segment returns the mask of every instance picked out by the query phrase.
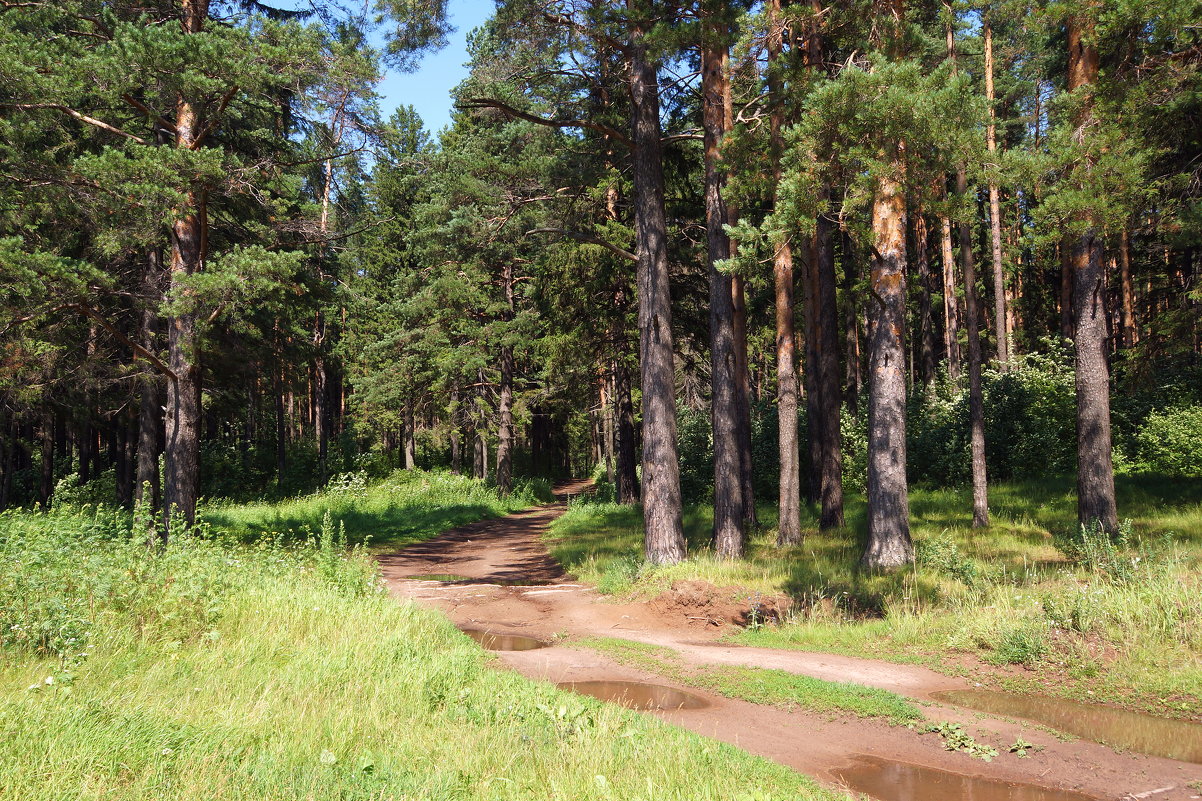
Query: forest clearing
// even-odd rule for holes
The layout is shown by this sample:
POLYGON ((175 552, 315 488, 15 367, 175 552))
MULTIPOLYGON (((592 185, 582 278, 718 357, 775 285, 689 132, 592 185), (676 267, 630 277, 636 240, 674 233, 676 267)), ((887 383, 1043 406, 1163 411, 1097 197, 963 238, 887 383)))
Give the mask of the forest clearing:
POLYGON ((0 0, 0 799, 445 799, 1186 801, 1202 790, 1202 0, 691 0, 0 0))

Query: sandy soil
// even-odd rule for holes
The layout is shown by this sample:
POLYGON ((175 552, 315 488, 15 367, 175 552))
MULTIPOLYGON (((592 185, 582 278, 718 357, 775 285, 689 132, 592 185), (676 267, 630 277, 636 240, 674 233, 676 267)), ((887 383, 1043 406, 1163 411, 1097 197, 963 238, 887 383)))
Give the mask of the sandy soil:
MULTIPOLYGON (((839 787, 844 769, 866 756, 961 774, 1073 791, 1099 799, 1145 798, 1172 801, 1202 797, 1189 783, 1202 780, 1202 766, 1134 754, 1123 754, 1086 740, 1063 742, 1031 723, 995 717, 931 701, 931 693, 970 686, 969 682, 915 666, 826 654, 735 646, 717 641, 745 611, 727 593, 699 583, 685 583, 658 600, 616 603, 568 577, 542 544, 541 535, 566 508, 564 500, 499 519, 466 525, 394 554, 379 556, 380 568, 393 594, 440 610, 458 625, 555 641, 584 636, 619 637, 672 648, 687 665, 740 665, 779 669, 822 679, 853 682, 894 691, 922 703, 930 720, 960 722, 973 737, 994 746, 1001 755, 990 764, 963 753, 945 751, 938 736, 853 717, 834 718, 752 704, 689 689, 709 702, 704 709, 656 712, 661 718, 709 737, 731 743, 839 787), (1019 736, 1043 749, 1022 760, 1006 751, 1019 736), (463 577, 454 581, 424 580, 413 577, 436 574, 463 577)), ((607 679, 673 684, 660 677, 625 666, 587 649, 555 645, 543 649, 499 653, 502 663, 528 677, 555 682, 607 679)), ((588 490, 586 481, 557 486, 557 498, 588 490)))

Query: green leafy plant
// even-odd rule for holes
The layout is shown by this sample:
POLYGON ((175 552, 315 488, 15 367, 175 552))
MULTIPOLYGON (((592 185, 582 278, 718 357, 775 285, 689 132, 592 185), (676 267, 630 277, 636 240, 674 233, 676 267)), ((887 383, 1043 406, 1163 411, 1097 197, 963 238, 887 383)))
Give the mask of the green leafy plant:
POLYGON ((962 752, 990 763, 998 754, 997 750, 989 745, 978 742, 966 732, 961 724, 947 721, 940 723, 931 723, 923 731, 940 735, 946 750, 962 752))
POLYGON ((1035 745, 1027 741, 1019 735, 1016 740, 1009 748, 1009 752, 1014 754, 1019 758, 1027 758, 1030 756, 1029 752, 1042 750, 1042 746, 1035 745))

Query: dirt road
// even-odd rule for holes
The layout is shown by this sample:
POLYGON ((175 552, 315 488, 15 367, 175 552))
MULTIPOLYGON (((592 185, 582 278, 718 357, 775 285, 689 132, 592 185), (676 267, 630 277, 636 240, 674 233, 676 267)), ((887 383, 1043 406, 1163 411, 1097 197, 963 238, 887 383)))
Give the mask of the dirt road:
MULTIPOLYGON (((667 721, 759 754, 836 786, 850 786, 888 801, 974 798, 1016 801, 1143 798, 1165 801, 1197 800, 1202 793, 1188 785, 1202 779, 1202 766, 1116 751, 1085 740, 1066 742, 1031 723, 985 715, 931 700, 933 693, 969 687, 968 682, 920 667, 817 653, 742 647, 718 641, 728 628, 708 607, 714 598, 694 598, 697 587, 646 602, 616 603, 568 576, 549 554, 540 537, 566 507, 565 499, 557 503, 451 530, 434 539, 378 559, 393 595, 442 610, 455 624, 502 634, 519 634, 553 643, 549 648, 499 653, 504 664, 529 677, 558 683, 592 680, 623 680, 672 685, 659 676, 622 665, 594 651, 569 645, 574 638, 590 636, 618 637, 671 648, 687 666, 741 664, 888 689, 921 703, 928 720, 958 722, 976 739, 995 746, 1000 754, 992 763, 945 749, 939 736, 851 716, 835 718, 743 702, 684 687, 705 700, 704 708, 655 712, 667 721), (1007 750, 1019 737, 1039 747, 1021 759, 1007 750)), ((584 481, 557 486, 557 498, 586 491, 584 481)))

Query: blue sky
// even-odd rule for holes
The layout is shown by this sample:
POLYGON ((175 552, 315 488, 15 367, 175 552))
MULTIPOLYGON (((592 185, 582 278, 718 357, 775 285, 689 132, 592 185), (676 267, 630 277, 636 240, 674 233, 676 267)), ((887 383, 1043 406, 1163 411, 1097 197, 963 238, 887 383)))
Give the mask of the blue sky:
POLYGON ((380 94, 382 115, 386 120, 399 105, 413 105, 428 129, 434 134, 450 122, 451 102, 450 91, 467 76, 466 36, 474 28, 482 24, 495 8, 494 0, 448 0, 448 13, 451 23, 456 29, 448 38, 448 45, 440 51, 426 55, 417 70, 411 73, 398 73, 390 71, 377 89, 380 94))

